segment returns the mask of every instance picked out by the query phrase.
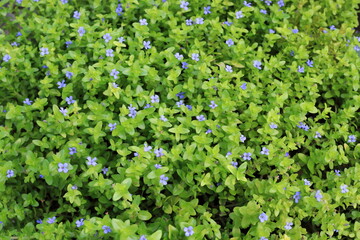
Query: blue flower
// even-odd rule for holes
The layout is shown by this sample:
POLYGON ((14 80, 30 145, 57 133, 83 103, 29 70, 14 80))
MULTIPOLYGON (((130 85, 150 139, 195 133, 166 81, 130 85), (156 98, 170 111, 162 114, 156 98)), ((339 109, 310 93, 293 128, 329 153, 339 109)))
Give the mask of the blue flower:
POLYGON ((190 105, 184 105, 189 109, 187 110, 192 110, 192 106, 190 105))
POLYGON ((49 52, 48 48, 40 48, 40 56, 48 55, 49 53, 49 52))
POLYGON ((194 61, 199 61, 199 54, 197 53, 193 53, 191 57, 194 61))
POLYGON ((318 132, 317 131, 314 137, 315 138, 321 138, 322 137, 320 133, 318 132))
POLYGON ((122 43, 125 41, 124 37, 119 37, 118 40, 121 44, 122 43))
POLYGON ((127 115, 130 116, 128 117, 135 118, 137 114, 136 108, 131 106, 133 105, 131 103, 128 108, 128 110, 131 112, 127 115))
POLYGON ((120 72, 115 69, 112 69, 111 74, 110 72, 110 76, 113 76, 115 80, 116 79, 119 77, 117 76, 119 73, 120 72))
POLYGON ((206 15, 211 13, 211 10, 210 12, 211 7, 210 6, 206 6, 205 8, 204 6, 204 14, 206 15))
POLYGON ((301 194, 299 190, 298 192, 296 192, 293 196, 293 200, 294 198, 295 203, 298 203, 299 199, 300 201, 301 195, 299 194, 301 194))
POLYGON ((279 0, 277 3, 280 8, 284 6, 285 6, 285 4, 283 0, 279 0))
POLYGON ((246 90, 247 88, 247 83, 243 83, 240 87, 242 90, 246 90))
POLYGON ((17 38, 18 36, 22 36, 22 33, 21 32, 17 32, 16 34, 17 38))
POLYGON ((104 39, 106 43, 110 41, 112 38, 110 34, 108 33, 107 33, 103 36, 103 40, 104 39))
POLYGON ((240 137, 240 141, 243 142, 245 142, 246 138, 244 135, 241 135, 240 137))
POLYGON ((51 224, 55 223, 56 219, 56 217, 50 217, 52 218, 48 218, 47 223, 51 224))
POLYGON ((185 236, 188 237, 194 234, 193 227, 191 226, 187 227, 183 227, 185 228, 183 229, 185 233, 185 236))
POLYGON ((209 129, 204 133, 207 134, 212 133, 212 131, 213 130, 209 129))
POLYGON ((261 9, 260 12, 260 13, 267 14, 267 11, 265 9, 261 9))
POLYGON ((348 142, 351 143, 352 142, 356 142, 356 136, 354 135, 350 135, 348 138, 348 142))
POLYGON ((106 52, 106 56, 109 57, 114 57, 113 50, 111 49, 107 49, 106 52))
POLYGON ((239 19, 244 17, 244 16, 242 12, 243 11, 238 11, 235 13, 236 19, 239 19))
POLYGON ((266 5, 270 6, 272 3, 272 1, 266 0, 265 3, 266 5))
POLYGON ((116 129, 116 125, 118 124, 115 123, 109 123, 108 126, 110 129, 110 131, 112 131, 116 129))
POLYGON ((342 185, 341 185, 340 189, 341 187, 341 193, 346 193, 350 191, 347 189, 348 186, 344 184, 342 185))
POLYGON ((218 106, 217 103, 216 105, 214 101, 210 101, 211 104, 209 106, 210 108, 214 109, 218 106))
POLYGON ((227 39, 225 43, 229 46, 229 47, 233 45, 234 45, 234 41, 232 39, 228 39, 228 41, 227 39))
POLYGON ((13 170, 9 169, 11 170, 7 170, 7 176, 6 174, 7 178, 14 177, 15 174, 13 170))
POLYGON ((160 183, 163 185, 167 185, 167 182, 169 178, 164 175, 161 175, 160 178, 160 183))
POLYGON ((116 12, 119 17, 123 11, 122 5, 120 4, 118 4, 116 9, 115 12, 116 12))
POLYGON ((291 222, 286 222, 286 225, 283 227, 287 230, 293 229, 292 228, 293 223, 291 222))
POLYGON ((331 30, 336 30, 336 27, 333 25, 332 25, 328 28, 331 30))
POLYGON ((148 144, 144 144, 144 150, 145 152, 149 152, 152 148, 153 147, 146 145, 148 144))
POLYGON ((148 25, 147 20, 145 19, 140 19, 139 21, 140 25, 148 25))
POLYGON ((340 170, 335 169, 334 171, 337 176, 341 176, 340 171, 340 170))
POLYGON ((11 46, 19 46, 19 44, 18 43, 14 41, 14 42, 11 43, 11 46))
POLYGON ((315 197, 318 202, 320 202, 323 197, 320 190, 317 190, 315 194, 315 197))
POLYGON ((304 185, 306 185, 310 186, 311 184, 311 182, 306 179, 304 179, 304 185))
POLYGON ((82 14, 78 11, 74 11, 73 16, 74 18, 79 19, 80 19, 80 15, 82 14))
POLYGON ((178 97, 180 98, 178 99, 183 99, 185 96, 185 92, 180 92, 175 95, 178 97))
POLYGON ((62 82, 57 82, 58 88, 60 89, 66 87, 65 80, 60 81, 62 82))
POLYGON ((40 219, 39 219, 37 220, 36 221, 37 224, 42 224, 44 222, 40 219))
POLYGON ((227 65, 225 65, 225 69, 226 71, 231 73, 232 71, 233 73, 233 70, 231 66, 227 65))
POLYGON ((162 166, 163 165, 157 164, 154 165, 156 169, 160 169, 162 166))
POLYGON ((268 220, 268 217, 264 212, 260 214, 259 217, 260 222, 264 222, 268 220))
POLYGON ((189 3, 190 2, 182 1, 181 0, 180 7, 181 8, 185 10, 185 11, 189 9, 188 7, 189 3))
POLYGON ((231 164, 233 166, 236 168, 238 167, 238 162, 236 162, 232 161, 231 164))
POLYGON ((310 129, 309 126, 308 126, 302 122, 299 122, 299 126, 298 124, 297 127, 306 131, 308 131, 310 129))
POLYGON ((304 67, 300 66, 298 66, 298 70, 296 70, 300 73, 304 73, 305 72, 304 67))
POLYGON ((68 96, 70 97, 66 97, 65 102, 66 100, 67 104, 70 104, 68 105, 75 103, 75 101, 72 96, 68 96))
POLYGON ((229 151, 228 153, 227 151, 226 157, 230 156, 231 155, 233 154, 229 151))
POLYGON ((27 105, 31 105, 33 101, 30 101, 29 98, 27 98, 22 102, 27 105))
POLYGON ((102 227, 104 234, 110 233, 111 232, 111 228, 109 226, 103 225, 102 227))
POLYGON ((193 21, 190 19, 186 19, 185 22, 187 26, 189 26, 193 25, 193 21))
POLYGON ((66 41, 65 43, 67 48, 74 42, 71 41, 66 41))
POLYGON ((292 32, 295 34, 299 32, 299 30, 297 29, 292 29, 292 32))
POLYGON ((92 166, 90 165, 95 166, 97 165, 97 164, 96 160, 97 162, 97 158, 96 157, 92 158, 89 156, 87 158, 88 162, 87 160, 87 165, 92 166))
POLYGON ((258 240, 268 240, 268 238, 264 237, 262 237, 258 240))
MULTIPOLYGON (((145 235, 142 235, 139 240, 147 240, 146 236, 145 235)), ((163 0, 164 1, 164 0, 163 0)), ((165 1, 166 1, 166 0, 165 1)))
POLYGON ((160 121, 161 120, 165 122, 169 121, 168 120, 164 115, 161 115, 160 117, 160 121))
POLYGON ((7 54, 3 56, 3 60, 4 62, 8 62, 11 58, 12 57, 8 54, 7 54))
POLYGON ((146 104, 144 107, 144 109, 150 108, 153 107, 149 104, 146 104))
POLYGON ((151 99, 151 103, 159 103, 160 100, 158 95, 154 95, 150 97, 151 99))
POLYGON ((83 226, 84 224, 84 219, 83 218, 76 221, 76 226, 79 227, 83 226))
POLYGON ((267 147, 262 147, 262 151, 260 153, 264 155, 269 155, 269 149, 265 148, 267 147))
POLYGON ((188 69, 188 63, 184 62, 182 62, 182 68, 184 69, 188 69))
POLYGON ((65 75, 68 79, 71 79, 73 75, 73 73, 68 71, 67 71, 65 75))
POLYGON ((106 174, 107 173, 109 169, 105 167, 103 168, 102 169, 103 174, 106 174))
POLYGON ((155 149, 154 152, 157 158, 158 157, 164 156, 163 149, 161 148, 157 149, 155 149))
POLYGON ((275 129, 279 126, 278 125, 274 123, 272 123, 268 126, 270 126, 270 128, 275 129))
POLYGON ((183 55, 178 53, 174 53, 176 54, 174 55, 176 59, 180 60, 183 59, 183 55))
POLYGON ((79 188, 75 185, 74 185, 70 188, 73 190, 77 190, 79 188))
POLYGON ((229 26, 230 26, 234 23, 232 22, 225 21, 225 22, 222 23, 226 25, 229 26))
POLYGON ((143 41, 143 45, 145 49, 150 49, 151 48, 151 44, 150 46, 151 42, 149 41, 143 41))
POLYGON ((313 61, 309 59, 308 58, 307 62, 306 62, 309 67, 313 67, 313 61))
POLYGON ((203 24, 204 23, 204 19, 202 18, 196 18, 195 21, 196 24, 203 24))
POLYGON ((251 155, 253 155, 249 152, 245 153, 242 155, 243 160, 251 160, 252 159, 251 155))
POLYGON ((251 7, 251 3, 249 3, 246 1, 244 1, 243 4, 248 7, 251 7))
POLYGON ((65 116, 67 116, 67 114, 68 110, 63 108, 64 107, 60 107, 59 111, 65 116))
POLYGON ((196 116, 196 119, 199 121, 205 121, 206 119, 204 115, 198 115, 200 116, 196 116))
POLYGON ((68 148, 70 156, 71 155, 75 155, 73 154, 77 153, 77 151, 76 147, 70 147, 71 148, 68 148))
POLYGON ((260 61, 256 60, 255 61, 254 59, 253 64, 254 67, 259 69, 259 70, 263 69, 261 67, 262 63, 260 61))
POLYGON ((58 163, 58 170, 59 174, 61 172, 67 173, 68 171, 68 165, 70 164, 66 163, 58 163))
POLYGON ((269 33, 272 34, 276 33, 275 32, 275 30, 271 29, 269 29, 269 33))
POLYGON ((61 4, 65 4, 68 3, 68 0, 59 0, 63 3, 61 4))
POLYGON ((79 36, 82 37, 86 32, 84 28, 85 27, 79 27, 78 30, 79 36))

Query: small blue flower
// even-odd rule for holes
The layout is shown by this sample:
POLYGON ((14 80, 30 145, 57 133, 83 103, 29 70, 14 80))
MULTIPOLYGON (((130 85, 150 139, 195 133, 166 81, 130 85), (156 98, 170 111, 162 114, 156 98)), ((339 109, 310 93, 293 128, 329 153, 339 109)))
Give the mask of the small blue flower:
POLYGON ((304 185, 306 185, 310 186, 311 184, 311 182, 306 179, 304 179, 304 185))
POLYGON ((244 16, 242 12, 243 11, 238 11, 235 13, 236 19, 239 19, 244 17, 244 16))
POLYGON ((244 135, 241 135, 240 137, 240 141, 243 142, 245 142, 246 138, 244 135))
POLYGON ((85 27, 79 27, 78 30, 79 36, 82 37, 86 32, 84 28, 85 27))
POLYGON ((299 30, 297 29, 292 29, 292 32, 295 34, 299 32, 299 30))
POLYGON ((243 83, 240 87, 242 90, 246 90, 247 88, 247 83, 243 83))
POLYGON ((234 23, 232 22, 225 21, 225 22, 222 23, 226 25, 229 26, 230 26, 234 23))
POLYGON ((13 170, 9 169, 11 170, 7 170, 7 176, 6 174, 7 178, 15 177, 14 176, 15 174, 13 170))
POLYGON ((144 107, 144 109, 150 108, 153 107, 149 104, 146 104, 144 107))
POLYGON ((103 37, 103 38, 107 44, 112 38, 111 35, 108 33, 106 33, 103 37))
POLYGON ((264 212, 260 214, 259 217, 260 222, 264 222, 268 220, 268 215, 267 217, 266 212, 265 214, 264 212))
POLYGON ((296 192, 293 196, 293 200, 294 198, 295 203, 298 203, 299 199, 300 201, 301 195, 299 194, 301 194, 299 190, 298 192, 296 192))
POLYGON ((16 34, 17 38, 18 36, 22 36, 22 33, 21 32, 17 32, 16 34))
POLYGON ((270 6, 272 3, 272 1, 266 0, 265 3, 266 5, 270 6))
POLYGON ((192 110, 192 106, 190 105, 184 105, 189 109, 187 110, 192 110))
POLYGON ((76 147, 70 147, 71 148, 68 148, 70 156, 71 155, 75 155, 73 154, 77 153, 77 151, 76 147))
POLYGON ((210 103, 209 107, 213 109, 214 109, 218 106, 214 101, 210 101, 210 103))
POLYGON ((79 188, 75 185, 74 185, 70 188, 73 190, 77 190, 79 188))
POLYGON ((206 15, 211 13, 211 10, 210 12, 211 7, 210 6, 206 6, 205 8, 204 6, 204 14, 206 15))
POLYGON ((225 43, 230 47, 233 45, 234 45, 234 41, 232 39, 228 39, 228 41, 227 39, 225 43))
POLYGON ((111 228, 109 226, 103 225, 102 227, 104 234, 110 233, 111 232, 111 228))
POLYGON ((256 60, 255 61, 254 59, 253 64, 254 67, 259 69, 259 70, 263 69, 261 67, 262 63, 260 61, 256 60))
POLYGON ((118 40, 118 42, 123 43, 125 41, 124 37, 119 37, 118 40))
POLYGON ((271 29, 269 29, 269 33, 272 34, 276 33, 275 32, 275 30, 271 29))
POLYGON ((333 25, 332 25, 328 28, 331 30, 336 30, 336 27, 333 25))
POLYGON ((20 45, 16 42, 12 42, 11 45, 12 46, 18 46, 20 45))
POLYGON ((157 149, 155 149, 154 152, 157 158, 158 157, 164 156, 163 149, 161 148, 157 149))
POLYGON ((39 219, 37 220, 36 221, 37 224, 42 224, 44 222, 40 219, 39 219))
POLYGON ((205 121, 206 119, 204 115, 200 115, 195 118, 199 121, 205 121))
POLYGON ((65 74, 68 79, 71 79, 73 75, 73 73, 68 71, 67 70, 66 74, 65 74))
POLYGON ((233 166, 236 168, 238 167, 238 162, 236 162, 232 161, 231 164, 233 166))
POLYGON ((191 226, 187 227, 183 227, 185 228, 183 229, 185 233, 185 236, 188 237, 194 234, 193 227, 191 226))
POLYGON ((300 73, 304 73, 305 72, 304 67, 300 66, 299 65, 297 71, 300 73))
POLYGON ((62 4, 64 4, 68 3, 68 0, 60 0, 62 4))
POLYGON ((277 3, 280 8, 284 6, 285 6, 285 4, 283 0, 279 0, 277 3))
POLYGON ((66 97, 65 102, 66 100, 67 104, 70 104, 68 105, 75 103, 75 101, 72 96, 68 96, 70 97, 66 97))
POLYGON ((188 63, 184 62, 182 62, 182 68, 184 69, 188 69, 188 63))
POLYGON ((31 105, 33 101, 30 101, 29 98, 27 98, 22 102, 27 105, 31 105))
POLYGON ((180 92, 175 95, 180 99, 183 99, 185 96, 185 92, 180 92))
POLYGON ((191 57, 193 59, 191 60, 198 61, 199 61, 199 54, 197 53, 193 53, 191 57))
POLYGON ((74 11, 73 16, 74 18, 79 19, 80 19, 80 15, 82 14, 78 11, 74 11))
POLYGON ((96 166, 97 164, 97 158, 96 157, 92 158, 89 156, 87 158, 88 161, 87 162, 88 167, 89 166, 96 166))
POLYGON ((205 132, 205 134, 209 134, 213 132, 211 131, 213 130, 209 129, 205 132))
POLYGON ((146 145, 148 144, 144 144, 144 150, 145 152, 149 152, 152 148, 153 147, 146 145))
POLYGON ((56 219, 56 217, 50 217, 52 218, 48 218, 47 223, 51 224, 55 223, 56 219))
POLYGON ((180 60, 183 59, 183 55, 178 53, 174 53, 176 54, 174 55, 176 59, 180 60))
POLYGON ((109 57, 114 57, 113 50, 111 49, 107 49, 106 52, 106 56, 109 57))
POLYGON ((71 41, 66 41, 65 43, 67 48, 74 42, 71 41))
MULTIPOLYGON (((145 235, 142 235, 139 240, 147 240, 147 239, 145 235)), ((164 0, 163 1, 164 3, 164 0)), ((165 0, 165 1, 166 1, 167 0, 165 0)))
POLYGON ((246 1, 244 1, 243 4, 248 7, 251 7, 251 3, 249 1, 249 3, 246 1))
POLYGON ((122 13, 123 11, 122 5, 120 4, 118 4, 116 10, 115 11, 119 17, 122 13))
POLYGON ((225 69, 226 71, 231 73, 232 71, 233 73, 233 70, 231 66, 227 65, 225 65, 225 69))
POLYGON ((156 169, 160 169, 162 166, 163 165, 157 164, 154 165, 156 169))
POLYGON ((69 171, 68 168, 69 164, 67 163, 58 163, 58 170, 59 174, 61 172, 67 173, 69 171))
POLYGON ((66 87, 66 85, 65 80, 60 81, 62 82, 57 82, 58 88, 60 89, 66 87))
POLYGON ((269 149, 265 148, 267 147, 262 147, 262 151, 260 153, 264 155, 269 155, 269 149))
POLYGON ((309 67, 313 67, 313 61, 309 59, 308 58, 307 62, 306 62, 309 67))
POLYGON ((228 153, 227 151, 226 157, 230 156, 231 155, 233 154, 229 151, 228 153))
POLYGON ((116 125, 118 124, 115 123, 109 123, 108 126, 110 129, 110 131, 112 131, 116 129, 116 125))
POLYGON ((293 229, 292 228, 293 223, 291 222, 286 222, 286 225, 283 227, 287 230, 293 229))
POLYGON ((167 182, 169 178, 164 175, 161 175, 160 178, 160 183, 163 185, 167 185, 167 182))
POLYGON ((267 11, 264 9, 262 9, 261 8, 260 13, 265 14, 267 14, 267 11))
POLYGON ((160 121, 161 120, 165 122, 169 121, 168 120, 164 115, 161 115, 160 117, 160 121))
POLYGON ((131 106, 133 105, 131 103, 128 107, 128 110, 131 112, 127 115, 130 116, 128 117, 135 118, 137 114, 136 108, 131 106))
POLYGON ((335 174, 335 175, 340 176, 341 176, 340 171, 341 170, 336 170, 338 169, 334 170, 335 174))
POLYGON ((151 48, 151 44, 150 46, 151 42, 149 41, 143 41, 143 45, 145 49, 150 49, 151 48))
POLYGON ((154 95, 150 97, 151 99, 151 103, 159 103, 160 100, 158 95, 154 95))
POLYGON ((180 7, 180 8, 184 9, 186 12, 189 8, 188 9, 189 2, 183 1, 182 2, 181 0, 180 7))
POLYGON ((140 25, 148 25, 147 20, 145 19, 140 19, 139 21, 140 25))
POLYGON ((202 18, 196 18, 195 21, 195 23, 200 25, 204 23, 204 19, 202 18))
POLYGON ((189 26, 193 25, 193 21, 190 19, 186 19, 185 22, 187 26, 189 26))
POLYGON ((110 72, 110 76, 114 77, 114 79, 117 79, 119 77, 117 76, 119 73, 120 72, 115 69, 112 69, 111 74, 110 72))
POLYGON ((299 126, 298 124, 297 127, 306 131, 308 131, 310 129, 309 126, 308 126, 302 122, 299 122, 299 126))
POLYGON ((253 155, 249 152, 245 153, 242 155, 243 160, 251 160, 252 159, 251 155, 253 155))
POLYGON ((315 197, 318 202, 320 202, 323 197, 320 190, 317 190, 315 194, 315 197))
POLYGON ((49 53, 49 52, 48 48, 40 48, 40 56, 48 55, 49 53))
POLYGON ((109 169, 105 167, 101 169, 103 170, 102 171, 104 175, 108 172, 109 169))
POLYGON ((320 133, 318 132, 317 131, 314 137, 315 138, 321 138, 322 137, 320 133))
POLYGON ((344 184, 342 185, 341 185, 340 189, 341 187, 341 193, 346 193, 350 191, 347 189, 348 186, 344 184))
POLYGON ((83 218, 76 221, 76 227, 80 227, 84 225, 84 219, 83 218))
POLYGON ((275 129, 279 126, 278 125, 274 123, 272 123, 268 126, 270 126, 270 128, 275 129))
POLYGON ((262 237, 258 240, 268 240, 268 238, 264 237, 262 237))
POLYGON ((348 142, 351 143, 352 142, 356 142, 356 136, 354 135, 350 135, 348 138, 348 142))

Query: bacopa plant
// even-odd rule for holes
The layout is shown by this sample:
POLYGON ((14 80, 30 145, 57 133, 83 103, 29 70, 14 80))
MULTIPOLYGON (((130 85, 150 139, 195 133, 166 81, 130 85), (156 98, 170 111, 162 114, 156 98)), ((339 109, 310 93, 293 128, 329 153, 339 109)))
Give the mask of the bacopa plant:
POLYGON ((139 239, 143 240, 184 239, 360 239, 359 186, 360 166, 359 121, 360 117, 359 74, 360 38, 356 30, 358 0, 346 1, 261 0, 241 1, 230 0, 196 1, 164 0, 141 1, 135 0, 106 1, 52 0, 1 0, 0 8, 0 239, 139 239))

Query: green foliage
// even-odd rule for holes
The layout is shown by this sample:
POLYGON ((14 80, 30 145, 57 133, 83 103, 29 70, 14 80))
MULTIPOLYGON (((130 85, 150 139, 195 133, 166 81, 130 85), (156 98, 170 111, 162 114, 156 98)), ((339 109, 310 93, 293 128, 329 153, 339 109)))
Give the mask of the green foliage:
POLYGON ((219 0, 207 1, 189 1, 188 9, 178 0, 123 1, 45 0, 1 0, 0 8, 0 239, 122 239, 126 240, 199 239, 360 239, 360 214, 359 207, 360 166, 359 121, 360 117, 359 72, 360 37, 355 37, 353 28, 357 26, 356 9, 360 0, 291 0, 273 1, 252 0, 252 6, 246 6, 244 1, 219 0), (209 15, 203 12, 206 6, 211 6, 209 15), (144 41, 150 41, 149 49, 145 48, 144 41), (261 214, 266 214, 267 220, 261 221, 261 214))

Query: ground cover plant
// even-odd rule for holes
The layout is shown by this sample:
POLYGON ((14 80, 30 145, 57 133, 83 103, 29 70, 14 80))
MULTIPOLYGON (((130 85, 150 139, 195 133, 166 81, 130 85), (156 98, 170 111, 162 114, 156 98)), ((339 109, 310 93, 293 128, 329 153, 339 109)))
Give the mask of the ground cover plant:
POLYGON ((358 26, 356 10, 360 0, 267 0, 239 1, 235 0, 191 1, 159 0, 86 1, 82 0, 1 0, 0 8, 0 239, 122 239, 126 240, 201 239, 360 239, 360 215, 359 204, 360 166, 359 121, 360 117, 359 74, 360 39, 353 29, 358 26))

